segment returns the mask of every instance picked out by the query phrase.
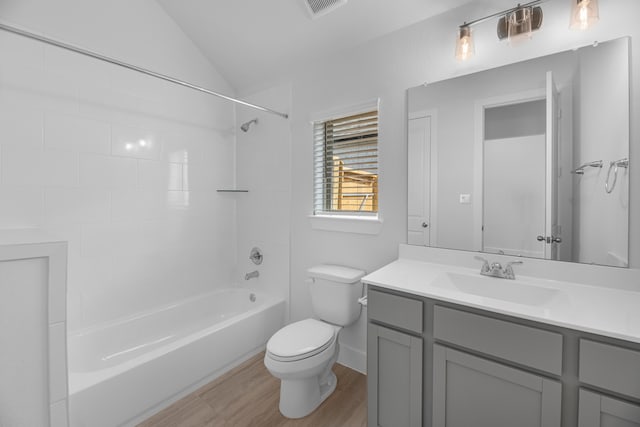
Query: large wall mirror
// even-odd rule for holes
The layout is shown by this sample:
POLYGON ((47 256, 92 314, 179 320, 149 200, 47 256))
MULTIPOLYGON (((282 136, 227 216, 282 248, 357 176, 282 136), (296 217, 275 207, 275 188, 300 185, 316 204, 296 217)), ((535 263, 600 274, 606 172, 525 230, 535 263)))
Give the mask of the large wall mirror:
POLYGON ((408 89, 408 244, 429 246, 624 267, 628 266, 629 188, 629 38, 623 38, 408 89))

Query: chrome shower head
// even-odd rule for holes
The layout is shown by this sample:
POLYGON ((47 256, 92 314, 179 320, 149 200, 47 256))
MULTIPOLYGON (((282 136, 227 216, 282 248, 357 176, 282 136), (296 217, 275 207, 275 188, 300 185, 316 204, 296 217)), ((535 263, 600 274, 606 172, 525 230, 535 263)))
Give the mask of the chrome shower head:
POLYGON ((253 119, 241 125, 241 127, 240 127, 243 132, 247 132, 249 129, 252 123, 256 123, 257 125, 258 119, 256 118, 253 119))

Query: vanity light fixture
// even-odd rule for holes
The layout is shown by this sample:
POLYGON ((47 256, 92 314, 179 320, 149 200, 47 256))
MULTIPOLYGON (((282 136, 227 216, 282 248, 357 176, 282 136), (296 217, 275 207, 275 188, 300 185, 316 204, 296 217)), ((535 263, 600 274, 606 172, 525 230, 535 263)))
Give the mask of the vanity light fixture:
POLYGON ((459 27, 456 45, 456 57, 459 61, 463 61, 471 57, 474 53, 474 46, 471 31, 471 27, 495 17, 499 17, 497 27, 497 35, 500 40, 507 38, 512 45, 531 38, 531 33, 541 27, 543 14, 541 7, 537 5, 547 0, 535 0, 524 4, 519 4, 513 8, 505 10, 465 23, 459 27))
POLYGON ((471 27, 465 23, 459 27, 457 40, 456 47, 456 58, 460 61, 464 61, 473 56, 475 52, 474 43, 472 35, 471 27))
POLYGON ((500 40, 507 38, 511 45, 515 45, 523 41, 529 40, 532 36, 532 32, 541 28, 543 15, 541 7, 537 6, 520 6, 508 12, 498 21, 497 30, 497 35, 500 40))
POLYGON ((574 30, 586 30, 595 24, 599 19, 598 0, 571 0, 573 3, 571 15, 571 19, 570 28, 574 30))

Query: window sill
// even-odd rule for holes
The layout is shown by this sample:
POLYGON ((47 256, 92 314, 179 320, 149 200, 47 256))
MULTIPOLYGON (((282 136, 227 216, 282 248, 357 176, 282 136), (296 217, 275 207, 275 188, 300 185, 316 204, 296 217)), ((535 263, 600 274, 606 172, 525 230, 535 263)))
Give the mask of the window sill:
POLYGON ((375 217, 336 215, 310 215, 309 218, 313 229, 318 230, 360 234, 376 235, 380 233, 383 221, 379 216, 375 217))

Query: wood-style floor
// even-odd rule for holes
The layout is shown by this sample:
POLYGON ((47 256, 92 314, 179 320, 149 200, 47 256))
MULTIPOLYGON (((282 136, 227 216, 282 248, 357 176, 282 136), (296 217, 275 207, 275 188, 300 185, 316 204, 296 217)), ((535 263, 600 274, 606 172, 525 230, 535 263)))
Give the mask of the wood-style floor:
POLYGON ((366 379, 364 375, 338 364, 333 368, 338 380, 337 389, 318 409, 305 418, 294 420, 283 417, 278 410, 280 381, 272 376, 263 365, 264 353, 260 353, 243 364, 170 406, 139 425, 138 427, 243 427, 247 426, 274 427, 366 427, 366 379))

